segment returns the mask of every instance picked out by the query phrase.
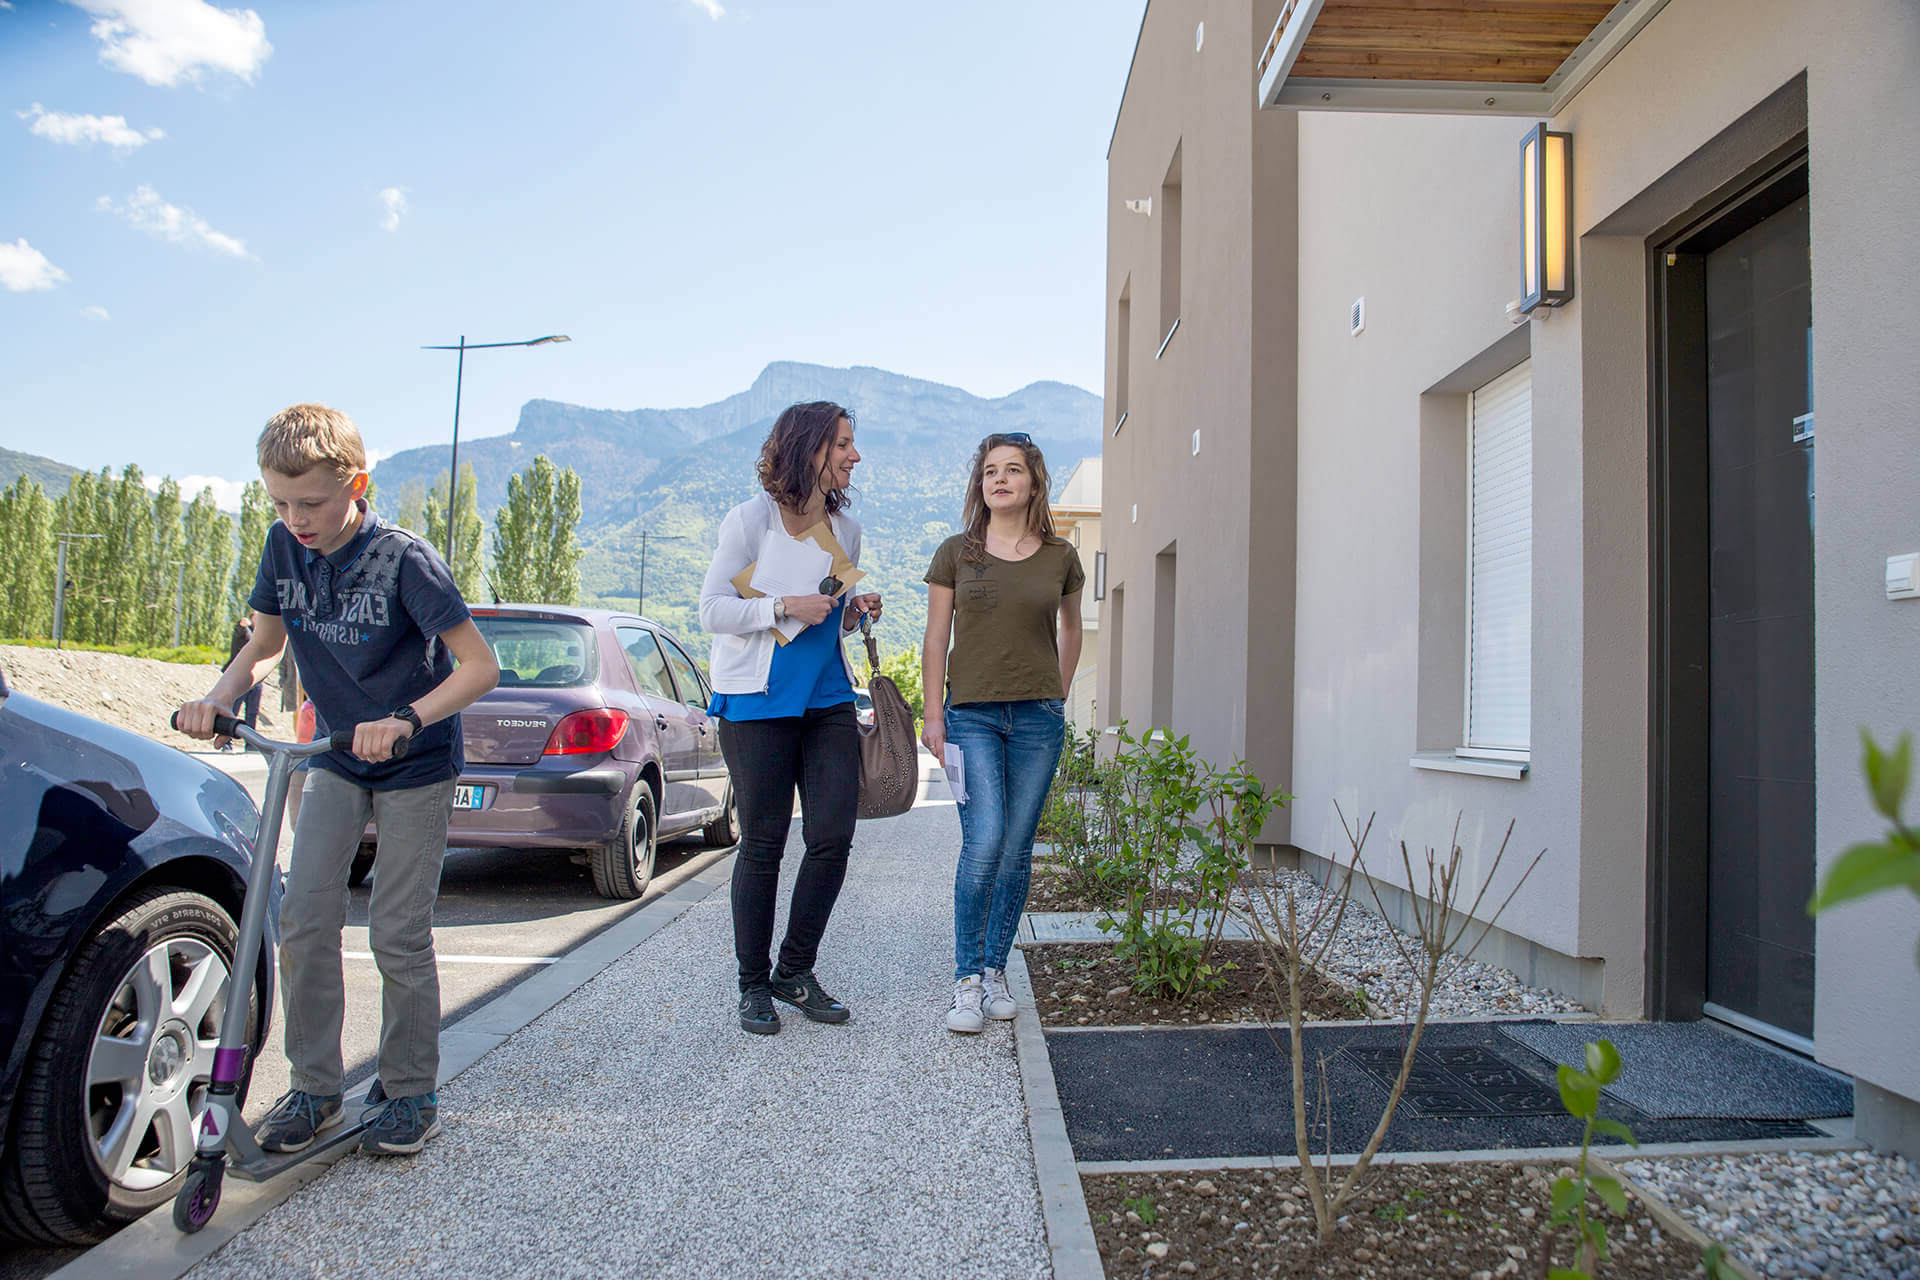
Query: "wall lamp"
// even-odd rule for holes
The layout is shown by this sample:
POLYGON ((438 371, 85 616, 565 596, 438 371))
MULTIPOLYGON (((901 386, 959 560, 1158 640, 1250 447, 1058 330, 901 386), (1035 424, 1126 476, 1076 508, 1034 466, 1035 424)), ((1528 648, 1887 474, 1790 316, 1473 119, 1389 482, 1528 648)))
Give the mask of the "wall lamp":
POLYGON ((1153 201, 1151 197, 1139 199, 1131 199, 1124 201, 1125 207, 1130 211, 1151 217, 1153 201))
POLYGON ((1573 233, 1571 133, 1549 131, 1543 122, 1528 132, 1522 142, 1522 296, 1518 310, 1523 316, 1542 306, 1557 307, 1571 300, 1574 294, 1574 238, 1573 233))

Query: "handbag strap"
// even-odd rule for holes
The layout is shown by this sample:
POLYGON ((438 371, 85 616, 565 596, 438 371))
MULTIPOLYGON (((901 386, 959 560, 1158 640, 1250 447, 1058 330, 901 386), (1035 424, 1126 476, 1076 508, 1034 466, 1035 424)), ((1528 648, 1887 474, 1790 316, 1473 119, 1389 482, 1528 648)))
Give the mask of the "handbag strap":
POLYGON ((878 676, 879 658, 877 643, 872 634, 872 626, 870 617, 863 613, 860 620, 860 625, 868 655, 870 670, 870 679, 878 676))

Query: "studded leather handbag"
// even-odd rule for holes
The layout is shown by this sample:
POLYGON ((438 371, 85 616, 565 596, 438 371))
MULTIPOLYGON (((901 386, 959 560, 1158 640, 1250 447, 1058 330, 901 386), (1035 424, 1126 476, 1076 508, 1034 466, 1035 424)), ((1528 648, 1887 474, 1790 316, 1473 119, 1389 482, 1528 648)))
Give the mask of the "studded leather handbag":
POLYGON ((869 619, 862 616, 861 627, 869 661, 870 674, 868 690, 873 709, 873 725, 860 727, 860 782, 857 813, 859 819, 894 817, 911 809, 917 797, 919 780, 917 751, 912 710, 892 679, 880 673, 878 650, 869 619))

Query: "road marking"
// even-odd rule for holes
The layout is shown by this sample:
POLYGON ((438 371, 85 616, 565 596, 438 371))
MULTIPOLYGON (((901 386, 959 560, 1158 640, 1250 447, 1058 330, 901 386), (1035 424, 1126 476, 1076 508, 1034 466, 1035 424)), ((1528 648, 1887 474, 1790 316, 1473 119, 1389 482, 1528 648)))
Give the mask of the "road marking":
MULTIPOLYGON (((441 955, 436 956, 437 963, 507 965, 546 965, 556 963, 560 957, 542 956, 466 955, 441 955)), ((343 953, 345 959, 365 961, 376 960, 375 956, 369 952, 348 951, 343 953)))

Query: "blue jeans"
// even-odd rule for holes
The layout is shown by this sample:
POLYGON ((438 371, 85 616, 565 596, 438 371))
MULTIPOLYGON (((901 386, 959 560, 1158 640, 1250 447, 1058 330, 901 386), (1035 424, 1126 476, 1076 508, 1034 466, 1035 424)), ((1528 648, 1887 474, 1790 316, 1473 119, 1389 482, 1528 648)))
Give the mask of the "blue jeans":
POLYGON ((962 752, 967 801, 958 806, 963 838, 955 883, 956 979, 982 974, 985 968, 1004 969, 1027 900, 1033 842, 1064 743, 1065 715, 1061 699, 961 704, 945 712, 946 739, 962 752))

